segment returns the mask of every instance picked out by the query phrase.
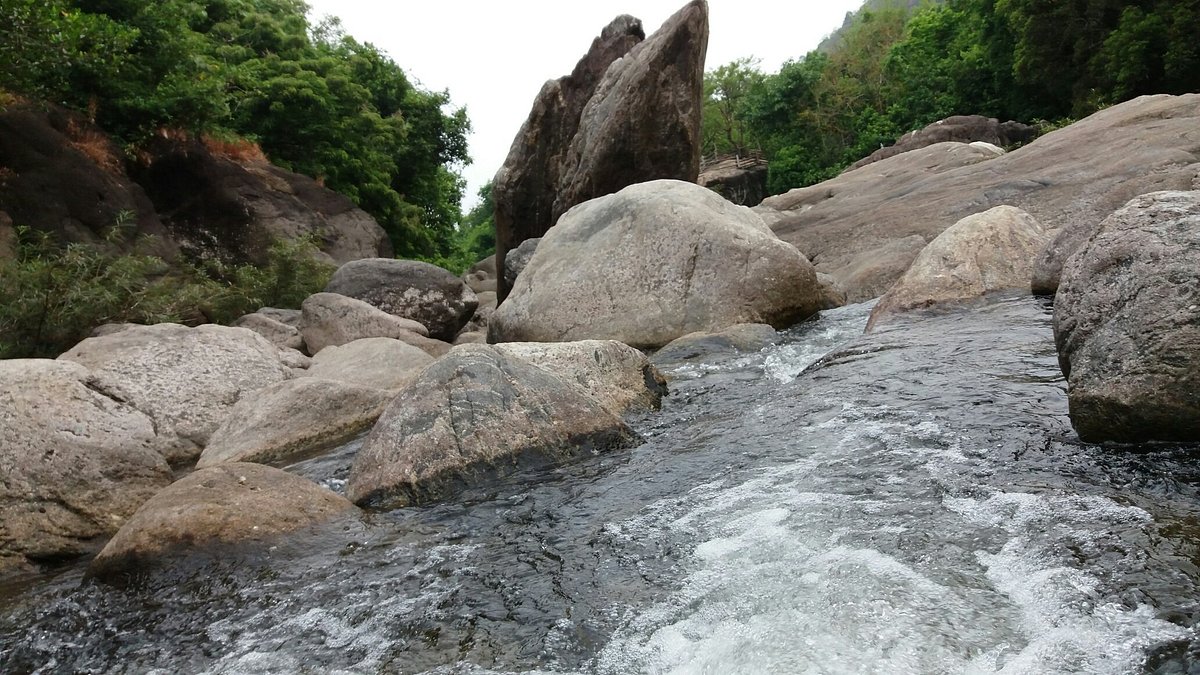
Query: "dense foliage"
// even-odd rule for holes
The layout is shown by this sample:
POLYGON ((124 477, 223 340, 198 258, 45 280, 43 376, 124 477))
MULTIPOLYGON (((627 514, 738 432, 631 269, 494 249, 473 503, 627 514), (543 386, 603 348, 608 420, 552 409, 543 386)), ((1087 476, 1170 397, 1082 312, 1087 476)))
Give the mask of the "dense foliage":
POLYGON ((351 198, 381 223, 401 256, 437 256, 451 254, 464 184, 457 171, 468 159, 465 136, 470 127, 464 110, 447 111, 448 93, 426 91, 412 84, 399 66, 374 47, 344 35, 336 21, 310 26, 301 0, 0 0, 0 88, 87 112, 104 128, 132 146, 164 128, 257 141, 273 162, 314 177, 351 198))
MULTIPOLYGON (((0 323, 0 358, 54 357, 86 337, 97 326, 108 323, 140 323, 179 322, 193 325, 208 322, 226 323, 261 307, 298 307, 304 298, 323 289, 332 274, 333 266, 316 261, 312 242, 281 242, 272 247, 269 262, 264 268, 246 265, 216 270, 170 267, 158 257, 136 254, 113 254, 109 248, 79 243, 58 248, 47 235, 20 228, 15 259, 0 259, 0 323)), ((114 228, 113 238, 120 236, 120 228, 114 228)))
POLYGON ((814 51, 768 75, 758 71, 753 61, 743 58, 706 74, 707 99, 704 117, 705 155, 760 149, 771 159, 769 186, 773 193, 823 180, 904 133, 954 114, 976 114, 1028 122, 1061 121, 1084 116, 1100 108, 1143 94, 1200 92, 1200 0, 948 0, 909 8, 912 2, 872 3, 844 27, 824 51, 814 51))

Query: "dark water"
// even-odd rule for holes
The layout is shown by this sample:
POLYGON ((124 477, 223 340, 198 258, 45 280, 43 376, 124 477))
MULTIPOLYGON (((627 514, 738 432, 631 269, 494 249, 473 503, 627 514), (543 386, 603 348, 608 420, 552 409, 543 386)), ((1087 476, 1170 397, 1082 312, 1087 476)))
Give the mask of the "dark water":
MULTIPOLYGON (((0 672, 319 673, 335 672, 854 673, 1200 673, 1195 626, 1200 606, 1200 476, 1195 447, 1160 446, 1118 451, 1077 443, 1066 416, 1065 388, 1055 362, 1047 308, 1034 299, 1019 299, 860 336, 869 306, 843 308, 790 331, 786 343, 760 353, 674 367, 673 393, 661 414, 633 421, 648 442, 633 451, 598 457, 478 490, 453 503, 374 515, 366 523, 319 532, 271 551, 225 557, 217 563, 122 590, 82 583, 75 568, 0 603, 0 672)), ((353 449, 293 468, 339 489, 353 449)))

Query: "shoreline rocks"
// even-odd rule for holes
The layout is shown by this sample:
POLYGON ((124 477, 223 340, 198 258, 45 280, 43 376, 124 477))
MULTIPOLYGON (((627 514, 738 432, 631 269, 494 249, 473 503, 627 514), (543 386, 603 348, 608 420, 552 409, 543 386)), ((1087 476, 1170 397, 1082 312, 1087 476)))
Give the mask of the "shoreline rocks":
POLYGON ((113 334, 85 339, 58 359, 78 363, 92 370, 94 386, 108 396, 127 403, 150 417, 154 424, 159 447, 168 461, 177 464, 196 460, 208 440, 243 393, 291 378, 293 373, 281 362, 279 349, 252 330, 208 324, 193 328, 175 324, 159 324, 150 326, 131 326, 113 334))
POLYGON ((387 508, 416 505, 448 498, 466 489, 530 466, 559 464, 585 454, 635 446, 640 439, 619 419, 579 387, 525 361, 510 357, 487 345, 461 345, 427 368, 392 401, 368 436, 353 463, 347 488, 348 499, 364 507, 387 508))
POLYGON ((305 479, 275 468, 253 463, 229 463, 195 471, 159 492, 141 506, 88 566, 87 576, 105 581, 118 582, 128 575, 142 575, 165 566, 183 556, 217 554, 223 545, 264 545, 288 534, 325 524, 340 518, 357 515, 358 510, 346 499, 305 479))
POLYGON ((94 386, 92 373, 77 363, 45 359, 0 360, 0 575, 38 562, 63 560, 84 554, 94 546, 97 539, 114 533, 137 508, 172 481, 171 470, 159 451, 153 420, 124 402, 105 395, 94 386))
POLYGON ((1005 291, 1027 292, 1035 259, 1046 243, 1046 233, 1038 222, 1023 210, 1009 206, 999 206, 965 218, 943 232, 922 250, 908 270, 888 291, 875 306, 868 322, 867 331, 895 316, 916 310, 977 300, 988 294, 1005 291))

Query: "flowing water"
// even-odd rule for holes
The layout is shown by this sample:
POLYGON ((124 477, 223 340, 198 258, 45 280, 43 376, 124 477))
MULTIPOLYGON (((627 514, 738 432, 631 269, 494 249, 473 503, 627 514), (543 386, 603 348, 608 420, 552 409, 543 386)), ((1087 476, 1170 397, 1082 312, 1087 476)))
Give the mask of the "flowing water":
MULTIPOLYGON (((0 600, 0 672, 319 673, 337 672, 840 673, 1200 673, 1200 643, 1194 630, 1200 598, 1200 478, 1195 445, 1107 449, 1078 443, 1070 427, 1045 304, 1026 297, 860 335, 870 306, 843 307, 785 333, 785 343, 756 354, 719 357, 669 367, 673 389, 661 413, 632 420, 647 443, 632 451, 599 456, 474 490, 452 503, 383 513, 263 552, 237 554, 120 590, 82 581, 78 566, 0 600)), ((355 446, 292 469, 340 490, 355 446)))

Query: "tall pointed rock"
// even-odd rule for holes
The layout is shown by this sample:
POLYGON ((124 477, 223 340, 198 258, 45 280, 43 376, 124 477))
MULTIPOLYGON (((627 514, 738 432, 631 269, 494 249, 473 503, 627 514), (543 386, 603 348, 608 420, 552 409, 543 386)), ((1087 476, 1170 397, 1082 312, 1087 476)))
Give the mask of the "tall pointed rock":
POLYGON ((704 61, 708 37, 708 8, 705 0, 695 0, 671 17, 654 35, 644 40, 640 20, 622 15, 607 26, 569 77, 546 82, 494 182, 495 217, 499 295, 502 300, 509 290, 504 278, 504 256, 524 240, 543 235, 569 207, 636 183, 661 178, 674 178, 694 182, 698 177, 704 61))

